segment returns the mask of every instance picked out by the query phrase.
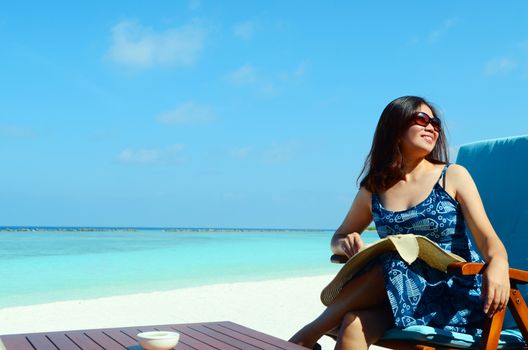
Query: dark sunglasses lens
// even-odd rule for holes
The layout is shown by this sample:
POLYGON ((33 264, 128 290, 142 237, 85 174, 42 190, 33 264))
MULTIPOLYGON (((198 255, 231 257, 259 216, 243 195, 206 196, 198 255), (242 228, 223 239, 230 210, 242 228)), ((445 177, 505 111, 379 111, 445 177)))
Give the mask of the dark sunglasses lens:
POLYGON ((430 121, 432 126, 433 126, 434 130, 438 132, 441 130, 441 123, 439 119, 435 118, 434 119, 430 119, 432 120, 430 121))
POLYGON ((428 123, 429 125, 429 118, 423 115, 418 114, 418 115, 415 116, 415 123, 420 126, 427 126, 428 123))
POLYGON ((441 129, 441 121, 437 118, 432 118, 427 115, 423 113, 419 113, 415 115, 415 117, 414 121, 417 125, 425 127, 430 123, 433 127, 435 131, 439 132, 441 129))

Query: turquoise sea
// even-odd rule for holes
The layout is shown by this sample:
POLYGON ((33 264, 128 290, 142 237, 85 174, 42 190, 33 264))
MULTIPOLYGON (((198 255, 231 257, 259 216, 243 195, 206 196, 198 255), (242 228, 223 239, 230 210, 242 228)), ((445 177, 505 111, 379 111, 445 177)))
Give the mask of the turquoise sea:
MULTIPOLYGON (((328 243, 334 231, 266 230, 230 231, 185 230, 169 231, 158 229, 87 231, 41 230, 35 231, 0 231, 0 308, 64 300, 81 299, 156 291, 218 283, 328 274, 335 273, 340 267, 329 262, 330 252, 328 243)), ((367 232, 363 235, 367 243, 376 240, 376 232, 367 232)))

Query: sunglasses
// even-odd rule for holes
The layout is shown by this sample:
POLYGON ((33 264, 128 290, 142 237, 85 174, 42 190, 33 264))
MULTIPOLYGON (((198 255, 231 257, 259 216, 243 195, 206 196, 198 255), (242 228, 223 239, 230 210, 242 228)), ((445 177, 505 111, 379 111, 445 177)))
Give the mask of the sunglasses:
POLYGON ((438 118, 434 118, 430 117, 427 113, 422 112, 418 112, 413 115, 413 124, 416 124, 420 126, 425 127, 430 123, 436 132, 440 132, 441 130, 441 120, 438 118))

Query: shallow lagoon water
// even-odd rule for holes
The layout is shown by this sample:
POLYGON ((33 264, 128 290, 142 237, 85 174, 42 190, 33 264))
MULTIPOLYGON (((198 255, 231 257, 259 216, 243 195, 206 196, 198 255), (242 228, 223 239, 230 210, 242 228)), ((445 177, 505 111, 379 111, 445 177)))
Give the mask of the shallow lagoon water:
MULTIPOLYGON (((330 274, 337 272, 339 265, 329 263, 329 241, 333 231, 250 231, 242 232, 220 231, 215 232, 189 231, 168 232, 161 230, 139 230, 135 231, 109 231, 87 232, 68 231, 0 232, 0 278, 3 282, 0 288, 0 308, 65 300, 83 299, 173 289, 211 284, 330 274)), ((364 237, 366 242, 373 242, 377 237, 376 232, 365 232, 364 237)))

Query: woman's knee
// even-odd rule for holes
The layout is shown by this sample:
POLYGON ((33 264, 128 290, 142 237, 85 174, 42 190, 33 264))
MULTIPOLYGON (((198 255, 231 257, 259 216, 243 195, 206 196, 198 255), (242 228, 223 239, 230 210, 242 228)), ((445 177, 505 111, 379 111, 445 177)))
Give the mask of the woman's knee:
POLYGON ((342 319, 337 340, 336 349, 367 349, 369 344, 367 343, 363 328, 362 323, 360 318, 356 312, 347 312, 342 319))
POLYGON ((340 328, 340 336, 346 339, 355 339, 370 345, 379 339, 383 334, 393 323, 391 315, 386 305, 381 305, 375 308, 364 310, 360 310, 349 312, 343 317, 340 328))
POLYGON ((354 333, 360 331, 362 331, 363 327, 359 313, 360 312, 349 312, 345 314, 345 315, 342 319, 341 323, 340 328, 342 331, 342 333, 354 333))
POLYGON ((384 303, 387 299, 387 293, 385 287, 382 267, 376 264, 368 271, 354 278, 345 284, 342 289, 333 302, 335 304, 340 308, 344 308, 347 310, 359 310, 374 307, 379 304, 384 303))

